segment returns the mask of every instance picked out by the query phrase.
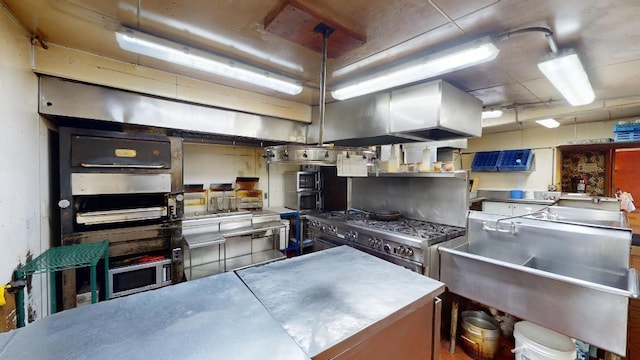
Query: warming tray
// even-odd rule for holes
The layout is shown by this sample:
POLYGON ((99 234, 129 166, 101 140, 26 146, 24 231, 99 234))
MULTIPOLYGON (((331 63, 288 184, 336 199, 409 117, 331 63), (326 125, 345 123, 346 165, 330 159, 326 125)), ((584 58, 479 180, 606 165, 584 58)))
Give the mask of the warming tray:
POLYGON ((76 221, 78 224, 89 225, 104 224, 126 222, 146 220, 157 219, 167 216, 167 206, 161 207, 142 208, 118 210, 100 211, 81 213, 76 213, 76 221))

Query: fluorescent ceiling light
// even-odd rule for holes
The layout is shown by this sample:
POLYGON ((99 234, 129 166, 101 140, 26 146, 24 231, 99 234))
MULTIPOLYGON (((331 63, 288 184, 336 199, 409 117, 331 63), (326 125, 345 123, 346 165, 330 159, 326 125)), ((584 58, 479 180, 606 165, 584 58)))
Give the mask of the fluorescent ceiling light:
POLYGON ((586 105, 592 103, 595 98, 595 95, 587 75, 576 53, 572 50, 567 51, 559 54, 552 54, 552 57, 539 63, 538 67, 554 86, 565 98, 572 106, 586 105))
POLYGON ((482 119, 488 119, 501 117, 503 115, 503 111, 501 110, 492 110, 490 111, 483 111, 482 114, 482 119))
POLYGON ((122 49, 161 60, 181 65, 256 85, 292 95, 298 95, 302 90, 302 85, 295 80, 217 55, 191 48, 158 37, 128 29, 116 32, 116 40, 122 49))
POLYGON ((492 60, 498 55, 499 50, 493 43, 490 37, 483 38, 466 43, 414 60, 398 65, 354 82, 346 83, 336 88, 331 93, 335 99, 342 100, 402 85, 433 77, 492 60))
POLYGON ((548 128, 555 128, 559 126, 560 124, 559 122, 554 119, 550 118, 546 119, 536 120, 537 123, 544 126, 548 128))

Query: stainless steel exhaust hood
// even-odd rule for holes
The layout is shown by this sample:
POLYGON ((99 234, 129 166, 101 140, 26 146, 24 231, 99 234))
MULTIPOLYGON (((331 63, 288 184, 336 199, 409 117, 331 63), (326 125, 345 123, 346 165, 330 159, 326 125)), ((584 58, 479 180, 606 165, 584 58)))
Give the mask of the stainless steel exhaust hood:
MULTIPOLYGON (((482 104, 480 100, 441 80, 436 80, 390 91, 327 104, 324 128, 324 142, 347 146, 366 146, 413 142, 426 142, 440 140, 458 139, 481 136, 482 132, 481 122, 482 104)), ((308 129, 307 138, 309 143, 317 142, 317 123, 313 123, 308 129)))

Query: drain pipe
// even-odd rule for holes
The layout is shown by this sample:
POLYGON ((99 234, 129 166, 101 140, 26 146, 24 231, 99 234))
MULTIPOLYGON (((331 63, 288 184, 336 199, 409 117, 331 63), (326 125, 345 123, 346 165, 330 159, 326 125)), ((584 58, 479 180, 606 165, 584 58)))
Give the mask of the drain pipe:
POLYGON ((321 33, 322 35, 322 57, 320 79, 319 119, 319 133, 318 142, 319 146, 323 146, 323 136, 325 117, 325 107, 326 77, 327 49, 328 37, 336 30, 323 23, 319 23, 314 29, 314 32, 321 33))

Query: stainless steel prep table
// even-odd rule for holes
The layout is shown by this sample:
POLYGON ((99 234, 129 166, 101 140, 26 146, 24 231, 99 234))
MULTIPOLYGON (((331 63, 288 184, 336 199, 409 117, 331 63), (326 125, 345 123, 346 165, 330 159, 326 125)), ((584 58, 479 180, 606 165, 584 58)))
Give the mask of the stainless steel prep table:
MULTIPOLYGON (((347 246, 341 246, 265 265, 236 271, 240 277, 256 296, 308 355, 315 359, 333 358, 336 354, 343 354, 349 349, 357 348, 359 358, 416 358, 425 359, 431 357, 433 338, 433 334, 434 321, 439 322, 439 316, 433 309, 435 297, 445 291, 443 283, 410 271, 347 246), (402 356, 408 343, 402 341, 409 341, 414 352, 420 352, 414 357, 402 356), (402 323, 403 319, 422 322, 415 327, 402 323), (393 328, 394 332, 385 332, 385 328, 393 328), (429 334, 417 334, 427 329, 429 334), (429 314, 420 313, 425 309, 429 314), (376 333, 384 336, 376 338, 376 333)), ((439 323, 436 330, 439 336, 439 323)))
POLYGON ((168 359, 309 359, 234 273, 225 273, 156 290, 99 303, 55 314, 36 321, 14 334, 0 351, 0 360, 16 359, 168 359))

